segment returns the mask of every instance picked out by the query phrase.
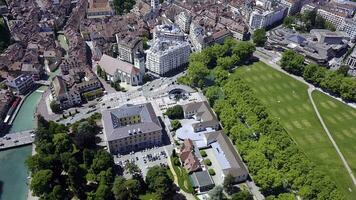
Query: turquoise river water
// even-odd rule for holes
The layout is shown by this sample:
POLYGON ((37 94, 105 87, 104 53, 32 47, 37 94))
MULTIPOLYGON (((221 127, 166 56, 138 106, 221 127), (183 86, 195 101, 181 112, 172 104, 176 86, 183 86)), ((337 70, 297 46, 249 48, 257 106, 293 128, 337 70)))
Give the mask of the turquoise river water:
MULTIPOLYGON (((27 195, 28 189, 27 183, 28 171, 25 165, 25 161, 31 154, 32 149, 31 145, 3 151, 0 152, 0 184, 2 184, 2 193, 0 193, 0 200, 23 200, 27 199, 27 195)), ((26 98, 19 111, 13 123, 10 133, 15 132, 33 129, 35 127, 34 116, 35 111, 38 103, 41 98, 42 92, 34 91, 26 98)), ((37 89, 38 90, 44 90, 47 88, 44 86, 37 89)))

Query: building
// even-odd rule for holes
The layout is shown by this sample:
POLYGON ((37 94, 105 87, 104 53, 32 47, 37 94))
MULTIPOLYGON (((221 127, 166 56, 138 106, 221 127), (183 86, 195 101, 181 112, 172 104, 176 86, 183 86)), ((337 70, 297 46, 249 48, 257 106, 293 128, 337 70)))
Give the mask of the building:
POLYGON ((337 31, 334 32, 326 29, 312 29, 310 32, 310 34, 314 35, 317 39, 319 43, 332 44, 342 44, 343 42, 343 40, 349 41, 350 39, 349 35, 345 32, 337 31))
POLYGON ((200 171, 196 172, 193 172, 189 177, 194 189, 198 192, 196 193, 201 193, 206 192, 214 188, 215 185, 213 180, 208 171, 200 171))
POLYGON ((350 68, 352 70, 356 70, 356 49, 355 47, 353 51, 347 59, 346 63, 350 68))
POLYGON ((154 40, 161 39, 172 40, 183 41, 185 40, 185 36, 184 34, 176 25, 172 24, 162 24, 164 25, 159 25, 155 26, 153 34, 153 38, 154 40))
POLYGON ((116 34, 116 38, 118 47, 118 58, 122 60, 127 62, 132 63, 134 62, 134 58, 137 53, 142 53, 143 51, 143 43, 142 39, 138 37, 128 36, 121 38, 119 34, 116 34))
POLYGON ((80 92, 78 90, 74 89, 69 90, 65 80, 61 77, 59 76, 55 76, 52 81, 50 87, 52 100, 56 102, 56 103, 60 105, 60 109, 65 109, 78 105, 82 104, 80 92))
POLYGON ((101 58, 98 64, 106 73, 107 75, 107 80, 111 81, 112 82, 120 81, 134 86, 141 84, 142 84, 145 71, 144 63, 143 58, 136 58, 136 61, 134 66, 133 64, 117 59, 116 59, 105 54, 101 57, 101 58))
POLYGON ((190 103, 183 105, 184 118, 189 119, 187 118, 192 118, 197 121, 193 123, 192 126, 195 132, 205 131, 209 128, 215 130, 219 130, 220 124, 219 126, 219 121, 206 101, 202 102, 196 102, 190 103))
POLYGON ((297 13, 301 10, 302 3, 301 0, 281 0, 281 4, 283 4, 283 6, 286 6, 288 10, 287 9, 287 14, 289 15, 293 15, 297 13))
POLYGON ((352 40, 356 40, 356 21, 355 17, 354 19, 346 18, 348 19, 345 19, 342 25, 342 27, 341 31, 343 31, 347 33, 348 35, 349 33, 349 35, 352 40))
POLYGON ((146 59, 146 68, 151 72, 157 74, 161 76, 165 75, 173 70, 185 65, 188 61, 190 53, 190 45, 188 42, 184 41, 167 40, 163 39, 157 39, 147 52, 146 59))
POLYGON ((110 3, 108 0, 89 0, 89 3, 87 11, 87 18, 100 18, 108 16, 112 16, 114 13, 113 9, 111 8, 110 3))
POLYGON ((122 106, 118 108, 102 111, 102 119, 103 127, 105 138, 109 152, 116 154, 118 153, 123 154, 128 153, 133 151, 137 151, 142 149, 160 145, 162 144, 162 128, 157 116, 156 115, 151 104, 152 103, 146 103, 137 105, 127 104, 122 106))
POLYGON ((26 94, 34 87, 35 83, 31 74, 27 74, 25 73, 13 78, 11 77, 7 79, 7 86, 14 90, 19 94, 24 95, 22 94, 26 94))
POLYGON ((273 10, 268 10, 256 9, 252 12, 249 20, 249 24, 251 28, 255 30, 258 29, 265 28, 273 25, 279 22, 281 22, 286 15, 287 11, 287 8, 282 6, 277 8, 276 8, 273 10))
POLYGON ((192 140, 188 139, 184 140, 184 141, 180 150, 179 157, 182 164, 185 169, 190 173, 201 169, 201 165, 199 160, 195 154, 195 145, 194 145, 192 140))
POLYGON ((190 26, 192 19, 191 15, 186 12, 182 12, 178 14, 175 18, 175 22, 183 32, 188 33, 189 33, 190 27, 190 26))

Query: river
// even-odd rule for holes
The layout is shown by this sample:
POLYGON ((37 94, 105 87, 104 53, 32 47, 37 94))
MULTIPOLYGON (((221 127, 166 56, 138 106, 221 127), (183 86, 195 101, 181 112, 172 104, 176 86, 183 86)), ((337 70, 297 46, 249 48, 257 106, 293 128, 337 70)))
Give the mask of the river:
MULTIPOLYGON (((0 200, 25 200, 27 197, 28 188, 27 183, 28 172, 25 161, 29 155, 30 157, 32 149, 30 145, 22 147, 3 151, 0 152, 0 180, 3 185, 2 188, 2 193, 0 193, 0 200)), ((35 128, 34 114, 36 109, 36 107, 41 98, 42 92, 34 91, 26 98, 19 111, 13 123, 10 133, 15 132, 33 129, 35 128)), ((46 87, 47 86, 43 86, 37 89, 45 91, 46 87)))

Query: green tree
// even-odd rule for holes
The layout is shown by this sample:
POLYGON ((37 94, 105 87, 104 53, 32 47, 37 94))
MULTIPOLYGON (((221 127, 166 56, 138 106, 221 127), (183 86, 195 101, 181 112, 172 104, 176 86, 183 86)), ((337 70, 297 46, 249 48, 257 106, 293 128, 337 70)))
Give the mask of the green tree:
POLYGON ((95 174, 99 174, 99 172, 104 171, 109 168, 113 166, 114 165, 112 156, 106 151, 104 150, 98 150, 94 156, 93 161, 91 167, 91 168, 95 174))
POLYGON ((228 174, 224 179, 223 183, 223 187, 226 192, 231 195, 234 191, 235 178, 230 174, 228 174))
POLYGON ((207 67, 204 63, 198 62, 190 62, 189 65, 187 72, 187 76, 188 84, 194 87, 201 87, 205 85, 205 78, 209 73, 209 71, 207 67))
POLYGON ((168 195, 170 192, 173 185, 173 183, 171 179, 169 177, 167 173, 167 169, 163 167, 157 166, 156 166, 149 168, 149 169, 146 176, 146 182, 149 190, 158 194, 163 197, 168 195))
POLYGON ((116 200, 126 200, 129 196, 129 192, 125 186, 125 181, 126 181, 124 177, 120 176, 116 176, 113 184, 112 191, 116 200))
POLYGON ((33 192, 33 194, 40 197, 44 195, 47 196, 51 191, 52 193, 52 184, 53 174, 52 170, 48 170, 41 170, 35 173, 32 177, 30 187, 33 192))
POLYGON ((141 170, 140 169, 135 163, 129 162, 127 164, 126 162, 125 169, 126 171, 127 169, 128 173, 129 173, 134 176, 135 175, 141 174, 141 170))
POLYGON ((249 192, 244 190, 245 191, 239 191, 239 192, 232 195, 232 200, 253 200, 253 197, 249 192))
POLYGON ((141 188, 140 181, 139 181, 135 179, 128 179, 130 180, 126 180, 124 184, 128 192, 129 196, 129 198, 127 199, 133 200, 138 199, 139 193, 141 192, 141 188))
POLYGON ((95 147, 96 141, 95 143, 96 131, 96 127, 92 124, 87 121, 82 121, 84 122, 80 122, 77 128, 77 130, 74 136, 74 139, 79 148, 83 149, 86 148, 90 148, 95 147))
POLYGON ((261 47, 264 46, 267 40, 267 38, 265 29, 256 29, 258 30, 254 30, 256 31, 254 32, 252 37, 253 41, 256 45, 257 46, 261 47))
POLYGON ((181 126, 181 122, 180 124, 179 120, 172 120, 171 123, 172 130, 174 131, 180 128, 181 126))
POLYGON ((218 185, 219 186, 216 186, 211 190, 208 192, 209 198, 209 200, 222 200, 224 196, 223 193, 223 187, 222 187, 218 185))
POLYGON ((176 105, 172 107, 171 107, 166 110, 165 115, 167 115, 169 118, 174 120, 175 119, 182 119, 184 118, 184 114, 183 109, 181 105, 176 105))
POLYGON ((302 75, 304 66, 304 58, 303 56, 296 53, 292 50, 286 50, 282 55, 281 63, 281 67, 285 70, 293 74, 298 75, 302 75))
POLYGON ((52 111, 52 112, 57 113, 59 113, 61 110, 60 106, 54 99, 52 102, 51 100, 50 107, 52 111))

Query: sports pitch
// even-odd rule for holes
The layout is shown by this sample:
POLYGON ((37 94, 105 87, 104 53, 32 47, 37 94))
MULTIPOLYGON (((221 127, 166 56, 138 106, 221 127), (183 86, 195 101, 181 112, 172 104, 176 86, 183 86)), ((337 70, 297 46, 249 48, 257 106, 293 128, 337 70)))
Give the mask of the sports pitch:
MULTIPOLYGON (((354 187, 350 178, 342 162, 328 138, 321 125, 314 111, 311 103, 308 97, 307 90, 308 86, 276 70, 261 62, 257 62, 251 65, 240 67, 236 71, 242 79, 246 81, 254 91, 263 104, 268 107, 271 114, 279 119, 286 130, 300 147, 312 161, 333 179, 344 194, 349 200, 356 196, 356 187, 354 187), (350 187, 352 192, 348 191, 350 187)), ((336 116, 330 119, 336 120, 334 126, 340 128, 341 132, 345 130, 348 132, 343 134, 344 138, 344 142, 339 144, 339 148, 348 150, 351 156, 345 152, 344 155, 353 169, 356 167, 356 155, 352 155, 352 151, 356 154, 356 132, 351 133, 356 130, 356 112, 353 114, 349 112, 343 112, 338 115, 326 113, 336 113, 331 110, 325 110, 326 116, 334 115, 336 116), (347 141, 346 135, 348 134, 354 137, 354 142, 347 141), (349 120, 354 122, 338 124, 340 122, 344 122, 344 117, 345 119, 347 114, 349 120), (350 164, 355 162, 355 166, 350 164)), ((331 106, 331 103, 326 102, 329 109, 337 109, 331 106)), ((319 105, 319 97, 313 100, 319 105)), ((324 111, 320 114, 327 120, 324 116, 324 111)), ((329 121, 325 121, 329 125, 329 121)), ((348 110, 347 107, 343 110, 348 110)), ((330 126, 330 131, 333 132, 330 126)))

